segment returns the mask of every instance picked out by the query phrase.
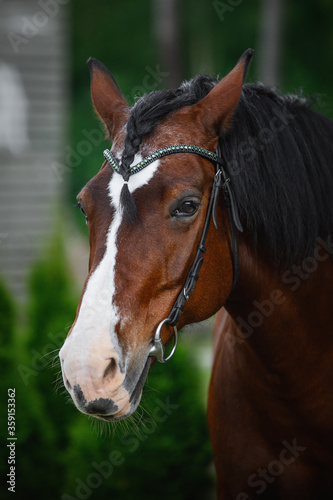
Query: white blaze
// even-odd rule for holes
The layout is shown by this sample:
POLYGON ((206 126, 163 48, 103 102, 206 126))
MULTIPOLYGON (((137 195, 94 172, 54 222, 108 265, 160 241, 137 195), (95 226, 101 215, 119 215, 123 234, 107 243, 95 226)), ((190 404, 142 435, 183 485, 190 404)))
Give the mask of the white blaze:
MULTIPOLYGON (((60 357, 72 358, 76 365, 80 364, 83 370, 94 362, 92 357, 94 354, 100 358, 107 359, 112 351, 113 358, 121 359, 126 367, 128 359, 124 359, 115 331, 115 327, 119 320, 121 313, 114 303, 114 295, 116 290, 115 275, 117 252, 117 234, 122 221, 123 212, 120 203, 120 195, 124 182, 120 174, 114 173, 111 178, 108 188, 111 204, 115 210, 113 219, 109 228, 106 241, 106 248, 103 258, 88 280, 75 326, 70 335, 66 340, 60 352, 60 357)), ((133 175, 129 179, 128 187, 131 193, 149 182, 159 167, 160 161, 156 160, 141 171, 133 175)), ((136 155, 132 164, 136 164, 142 160, 141 155, 136 155)), ((70 359, 66 359, 67 368, 71 366, 70 359)), ((72 375, 66 371, 68 378, 72 375)))

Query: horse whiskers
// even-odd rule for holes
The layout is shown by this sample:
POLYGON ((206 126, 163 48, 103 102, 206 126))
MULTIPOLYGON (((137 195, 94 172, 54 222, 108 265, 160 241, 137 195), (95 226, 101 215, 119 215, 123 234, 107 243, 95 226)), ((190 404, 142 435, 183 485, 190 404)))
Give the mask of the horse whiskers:
POLYGON ((62 377, 60 372, 59 371, 56 378, 53 382, 54 388, 54 393, 57 394, 60 389, 62 389, 62 393, 66 393, 67 395, 67 391, 66 389, 63 385, 63 382, 62 377))
POLYGON ((113 431, 114 429, 112 425, 109 425, 109 423, 101 420, 99 420, 91 416, 88 416, 91 424, 92 431, 100 437, 100 438, 113 437, 113 431))
POLYGON ((42 356, 39 358, 42 359, 48 356, 49 356, 55 352, 57 352, 57 355, 53 357, 59 356, 58 355, 58 354, 60 350, 60 348, 57 348, 53 350, 46 353, 42 356))
POLYGON ((148 381, 149 373, 145 384, 145 392, 154 392, 163 396, 166 394, 156 388, 152 386, 149 385, 148 381))
POLYGON ((45 362, 44 363, 44 367, 48 369, 60 368, 60 361, 58 357, 59 356, 54 356, 54 357, 45 362))

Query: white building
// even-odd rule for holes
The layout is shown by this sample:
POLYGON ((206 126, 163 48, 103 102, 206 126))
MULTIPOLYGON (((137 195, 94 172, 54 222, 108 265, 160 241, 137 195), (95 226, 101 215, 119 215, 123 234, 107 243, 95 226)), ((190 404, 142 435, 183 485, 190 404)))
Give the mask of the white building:
POLYGON ((55 208, 64 187, 52 168, 53 162, 62 160, 66 137, 66 101, 68 84, 67 80, 68 26, 68 0, 1 0, 0 5, 0 276, 6 282, 16 299, 23 300, 26 296, 26 275, 31 264, 38 256, 44 247, 48 237, 54 228, 55 208))

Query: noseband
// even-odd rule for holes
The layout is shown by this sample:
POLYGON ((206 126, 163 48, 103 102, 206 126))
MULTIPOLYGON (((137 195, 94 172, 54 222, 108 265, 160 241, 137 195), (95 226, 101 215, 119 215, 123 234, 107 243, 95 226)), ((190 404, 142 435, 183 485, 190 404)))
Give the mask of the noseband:
MULTIPOLYGON (((197 248, 197 252, 193 263, 186 279, 185 284, 178 296, 167 318, 161 321, 157 328, 153 341, 149 356, 154 356, 159 362, 164 363, 170 359, 176 350, 178 339, 178 334, 176 326, 184 309, 186 301, 190 298, 195 288, 203 262, 203 255, 206 251, 205 245, 211 218, 217 230, 218 229, 216 215, 217 201, 221 186, 223 191, 224 201, 228 211, 231 235, 233 255, 233 281, 231 291, 234 289, 239 275, 239 261, 236 234, 236 228, 242 232, 243 230, 239 217, 237 208, 230 185, 230 177, 227 176, 221 154, 219 144, 216 153, 207 150, 193 145, 174 145, 157 150, 134 166, 130 168, 130 175, 133 175, 155 161, 165 156, 173 154, 186 153, 196 154, 211 161, 215 166, 215 173, 204 225, 200 241, 197 248), (169 355, 165 357, 165 346, 161 338, 161 331, 165 322, 174 328, 174 345, 169 355)), ((119 165, 117 160, 109 150, 104 150, 104 156, 114 170, 119 173, 119 165)))

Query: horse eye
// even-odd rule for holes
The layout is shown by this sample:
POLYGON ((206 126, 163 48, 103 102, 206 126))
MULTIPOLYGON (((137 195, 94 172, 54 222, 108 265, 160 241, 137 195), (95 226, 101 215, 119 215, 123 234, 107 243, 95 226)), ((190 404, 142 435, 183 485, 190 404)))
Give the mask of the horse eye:
POLYGON ((89 220, 87 215, 80 202, 79 202, 73 207, 80 209, 81 213, 83 214, 85 218, 86 224, 88 224, 89 220))
POLYGON ((192 200, 187 200, 182 202, 172 214, 171 214, 173 217, 192 216, 196 213, 200 205, 201 204, 192 200))

